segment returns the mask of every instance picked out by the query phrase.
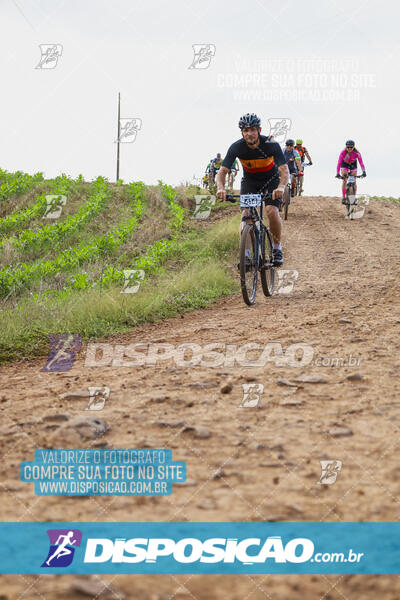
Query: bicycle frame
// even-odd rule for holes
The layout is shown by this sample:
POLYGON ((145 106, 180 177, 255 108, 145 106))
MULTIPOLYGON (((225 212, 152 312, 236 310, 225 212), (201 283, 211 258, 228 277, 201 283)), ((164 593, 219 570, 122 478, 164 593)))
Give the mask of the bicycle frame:
POLYGON ((344 176, 340 175, 340 179, 344 180, 347 179, 346 186, 346 195, 348 196, 350 190, 353 185, 354 183, 355 185, 355 180, 359 178, 363 178, 363 175, 354 175, 350 174, 346 176, 344 176))
MULTIPOLYGON (((256 207, 249 207, 245 209, 241 209, 250 211, 249 215, 244 218, 248 219, 252 219, 254 224, 257 220, 260 224, 260 232, 261 230, 261 224, 265 228, 263 221, 263 207, 265 200, 272 197, 271 193, 263 195, 260 207, 260 212, 259 214, 256 207)), ((240 201, 240 195, 226 194, 226 200, 230 202, 235 202, 238 198, 240 201)))
MULTIPOLYGON (((247 222, 248 219, 255 225, 258 221, 259 227, 255 226, 256 245, 256 256, 260 256, 259 255, 260 242, 262 242, 266 234, 267 227, 265 225, 263 221, 263 209, 264 203, 266 199, 271 197, 273 195, 271 193, 263 195, 260 207, 260 211, 258 213, 257 207, 251 207, 242 210, 248 210, 249 212, 248 216, 245 217, 247 222)), ((240 195, 227 194, 226 198, 228 201, 233 202, 237 199, 240 199, 240 195)), ((262 263, 265 262, 265 255, 262 258, 262 263)), ((261 244, 261 248, 265 248, 263 244, 261 244)), ((260 270, 260 264, 257 269, 260 270)))
POLYGON ((255 226, 256 250, 255 256, 259 257, 259 263, 255 272, 255 278, 257 272, 262 270, 265 266, 266 261, 264 240, 266 235, 269 237, 272 245, 272 239, 269 233, 269 228, 263 223, 263 212, 264 202, 273 195, 271 193, 263 195, 261 204, 258 212, 257 207, 248 207, 249 214, 246 218, 246 223, 249 219, 255 226))

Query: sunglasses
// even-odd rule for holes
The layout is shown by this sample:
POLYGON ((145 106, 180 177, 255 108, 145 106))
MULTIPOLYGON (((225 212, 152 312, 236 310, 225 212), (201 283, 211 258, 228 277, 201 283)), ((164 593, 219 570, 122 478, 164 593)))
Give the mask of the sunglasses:
POLYGON ((286 144, 286 147, 293 147, 293 144, 286 144))
POLYGON ((347 149, 352 149, 355 147, 353 146, 346 146, 347 149))

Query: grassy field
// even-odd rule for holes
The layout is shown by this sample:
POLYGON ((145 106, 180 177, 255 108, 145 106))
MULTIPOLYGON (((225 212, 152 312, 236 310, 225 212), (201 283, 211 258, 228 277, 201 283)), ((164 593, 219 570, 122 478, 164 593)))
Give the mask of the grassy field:
POLYGON ((81 176, 75 180, 63 175, 53 180, 32 180, 30 194, 25 181, 24 198, 12 191, 0 201, 0 335, 0 362, 40 356, 48 350, 48 333, 79 333, 83 339, 95 339, 126 330, 146 321, 154 321, 205 306, 222 296, 238 291, 238 283, 229 266, 237 259, 239 214, 223 220, 215 221, 216 213, 227 209, 226 205, 217 202, 207 219, 194 218, 194 195, 200 193, 199 188, 183 186, 173 188, 160 182, 158 186, 146 186, 140 182, 111 184, 101 177, 90 183, 84 182, 81 176), (45 218, 47 194, 66 197, 66 202, 58 219, 45 218), (126 269, 136 271, 130 277, 129 284, 140 288, 136 293, 126 293, 126 269))

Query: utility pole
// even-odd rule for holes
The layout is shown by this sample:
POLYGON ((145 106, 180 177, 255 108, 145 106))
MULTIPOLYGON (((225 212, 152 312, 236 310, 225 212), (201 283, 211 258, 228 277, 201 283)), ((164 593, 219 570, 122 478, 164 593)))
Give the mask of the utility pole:
POLYGON ((117 166, 116 179, 118 182, 119 178, 120 157, 120 91, 118 94, 118 125, 117 132, 118 130, 117 143, 117 166))

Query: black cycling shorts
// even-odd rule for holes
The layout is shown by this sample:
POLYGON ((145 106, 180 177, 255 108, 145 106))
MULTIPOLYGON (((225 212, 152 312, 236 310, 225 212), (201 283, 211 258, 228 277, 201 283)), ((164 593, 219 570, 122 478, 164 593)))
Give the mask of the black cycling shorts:
POLYGON ((354 161, 350 163, 343 161, 342 162, 339 168, 345 168, 351 170, 357 170, 357 161, 354 161))
MULTIPOLYGON (((264 196, 267 194, 271 194, 278 186, 280 178, 278 174, 265 183, 261 184, 257 182, 250 181, 245 178, 242 178, 241 183, 240 194, 261 194, 264 196)), ((283 199, 279 198, 273 199, 270 197, 264 200, 266 206, 276 206, 279 210, 282 200, 283 199)))

